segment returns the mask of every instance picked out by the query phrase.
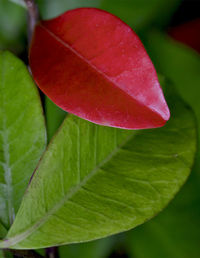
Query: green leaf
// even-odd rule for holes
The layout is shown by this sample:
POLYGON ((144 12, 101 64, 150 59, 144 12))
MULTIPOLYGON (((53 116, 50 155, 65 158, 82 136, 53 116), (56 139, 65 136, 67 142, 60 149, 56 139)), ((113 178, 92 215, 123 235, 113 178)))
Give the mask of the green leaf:
MULTIPOLYGON (((130 234, 130 246, 132 247, 130 251, 131 257, 138 258, 186 258, 190 257, 195 258, 199 258, 200 220, 200 197, 199 193, 200 185, 200 175, 199 171, 200 167, 200 153, 199 151, 196 159, 195 166, 189 179, 181 191, 164 212, 150 222, 134 230, 130 234)), ((154 32, 150 34, 146 43, 152 58, 158 70, 170 78, 169 79, 175 83, 181 95, 193 108, 196 114, 198 123, 198 128, 200 128, 200 104, 199 100, 200 96, 200 91, 199 87, 200 83, 199 69, 200 65, 200 56, 193 50, 175 41, 170 38, 159 33, 154 32)), ((200 130, 198 130, 199 135, 200 137, 200 130)))
POLYGON ((146 221, 162 210, 173 197, 188 177, 193 162, 196 146, 196 130, 193 112, 186 106, 172 93, 168 98, 168 103, 171 109, 172 117, 165 127, 158 129, 138 131, 131 131, 99 126, 71 115, 65 120, 57 135, 54 137, 41 161, 25 195, 20 209, 5 241, 0 242, 0 247, 25 248, 38 248, 92 240, 130 229, 146 221))
MULTIPOLYGON (((200 78, 199 74, 200 62, 200 55, 191 49, 175 41, 168 37, 156 32, 154 32, 149 34, 146 43, 147 48, 156 67, 158 71, 163 74, 172 81, 178 90, 183 99, 192 107, 196 115, 198 123, 199 130, 198 132, 200 137, 200 86, 200 78)), ((200 163, 198 160, 198 164, 196 164, 200 170, 200 163)), ((197 158, 200 160, 200 150, 197 158)))
POLYGON ((24 0, 9 0, 12 2, 25 8, 26 8, 26 5, 24 0))
POLYGON ((26 10, 18 5, 14 4, 8 0, 0 0, 0 50, 5 49, 9 49, 15 52, 16 53, 21 53, 24 49, 25 45, 26 31, 26 10))
POLYGON ((19 207, 22 197, 28 184, 30 178, 45 148, 46 138, 46 133, 44 119, 42 109, 38 92, 31 78, 27 69, 23 63, 12 54, 8 52, 0 52, 0 222, 8 229, 12 223, 19 207))
POLYGON ((151 221, 137 228, 129 233, 130 258, 186 258, 190 257, 195 258, 199 258, 200 220, 200 197, 199 193, 200 185, 200 176, 199 171, 193 171, 189 179, 177 196, 164 211, 151 221))
POLYGON ((53 103, 49 98, 45 96, 45 112, 47 128, 48 141, 50 141, 50 140, 53 136, 63 121, 66 116, 67 113, 53 103))
POLYGON ((75 244, 63 246, 59 247, 59 254, 60 258, 64 258, 68 257, 73 258, 80 258, 78 257, 85 258, 103 258, 108 257, 108 256, 111 252, 114 242, 113 238, 109 237, 104 239, 94 241, 87 243, 75 244))

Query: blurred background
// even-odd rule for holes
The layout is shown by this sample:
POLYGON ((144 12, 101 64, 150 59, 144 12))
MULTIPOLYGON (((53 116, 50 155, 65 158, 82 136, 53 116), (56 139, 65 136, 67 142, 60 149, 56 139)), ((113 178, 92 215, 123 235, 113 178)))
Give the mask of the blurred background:
MULTIPOLYGON (((108 11, 118 16, 132 27, 139 35, 159 74, 168 80, 172 82, 182 97, 193 109, 196 114, 198 129, 200 124, 200 8, 200 0, 36 0, 42 19, 48 19, 56 16, 69 9, 80 7, 97 7, 108 11)), ((200 258, 200 152, 198 151, 193 169, 191 175, 188 180, 174 199, 163 211, 150 221, 130 231, 104 239, 87 243, 64 246, 53 252, 58 253, 61 258, 124 258, 128 257, 133 258, 200 258)), ((0 0, 0 50, 6 49, 10 50, 20 57, 28 65, 27 48, 27 30, 26 25, 27 17, 26 10, 23 6, 23 0, 0 0)), ((50 100, 46 99, 42 96, 44 102, 45 112, 47 123, 48 135, 49 141, 67 114, 55 106, 50 100)), ((38 251, 44 253, 44 250, 38 251)))

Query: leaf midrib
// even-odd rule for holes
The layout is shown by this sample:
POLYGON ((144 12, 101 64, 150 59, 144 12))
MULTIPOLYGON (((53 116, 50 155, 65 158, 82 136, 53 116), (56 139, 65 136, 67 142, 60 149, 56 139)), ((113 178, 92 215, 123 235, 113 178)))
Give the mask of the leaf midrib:
POLYGON ((114 81, 102 71, 99 69, 89 61, 82 55, 76 50, 66 42, 61 39, 55 34, 50 30, 40 23, 39 26, 43 29, 58 42, 62 45, 64 46, 71 51, 78 57, 86 63, 93 69, 98 73, 102 75, 108 82, 112 84, 114 88, 116 88, 124 94, 129 98, 133 99, 135 102, 144 107, 148 109, 152 112, 160 116, 160 115, 157 110, 156 110, 152 107, 146 105, 142 102, 134 97, 135 96, 130 95, 119 86, 120 87, 117 87, 114 81))
POLYGON ((12 246, 13 246, 22 241, 28 237, 44 224, 52 214, 54 214, 70 199, 94 176, 99 169, 109 161, 110 161, 113 156, 130 140, 138 133, 132 133, 131 135, 127 136, 125 140, 120 144, 102 161, 84 178, 82 182, 76 186, 71 189, 61 200, 61 201, 52 208, 46 213, 44 217, 43 217, 26 231, 13 237, 7 239, 3 241, 0 241, 0 247, 6 248, 12 246))

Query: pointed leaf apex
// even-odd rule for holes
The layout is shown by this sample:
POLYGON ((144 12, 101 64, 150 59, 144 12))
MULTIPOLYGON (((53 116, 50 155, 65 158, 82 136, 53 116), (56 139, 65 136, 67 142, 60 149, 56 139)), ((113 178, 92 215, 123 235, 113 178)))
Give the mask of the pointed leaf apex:
POLYGON ((85 119, 98 124, 127 129, 140 129, 160 127, 169 119, 169 111, 157 78, 156 72, 153 65, 136 33, 127 25, 115 16, 102 10, 94 8, 81 8, 66 12, 62 15, 51 20, 41 22, 36 27, 31 46, 30 53, 30 64, 34 78, 42 91, 56 104, 66 111, 85 119))

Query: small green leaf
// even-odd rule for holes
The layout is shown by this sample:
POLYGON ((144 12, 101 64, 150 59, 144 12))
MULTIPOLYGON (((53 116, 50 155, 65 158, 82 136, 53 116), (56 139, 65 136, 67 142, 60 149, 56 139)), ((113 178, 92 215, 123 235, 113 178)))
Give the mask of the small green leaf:
POLYGON ((53 103, 49 98, 45 96, 45 114, 46 118, 47 130, 48 141, 50 141, 50 140, 53 136, 63 121, 66 116, 67 113, 53 103))
POLYGON ((44 119, 41 105, 39 95, 26 67, 23 63, 12 54, 8 52, 0 52, 0 221, 7 230, 13 222, 22 198, 31 176, 45 148, 46 138, 46 133, 44 119))
POLYGON ((131 131, 99 126, 70 115, 64 122, 58 133, 53 139, 41 161, 25 195, 20 209, 5 241, 0 242, 0 247, 11 247, 16 249, 25 248, 38 248, 92 240, 130 229, 146 221, 162 210, 173 197, 185 181, 189 174, 192 166, 196 148, 196 130, 193 112, 186 106, 172 93, 168 98, 168 102, 172 115, 170 120, 164 128, 149 130, 131 131))

